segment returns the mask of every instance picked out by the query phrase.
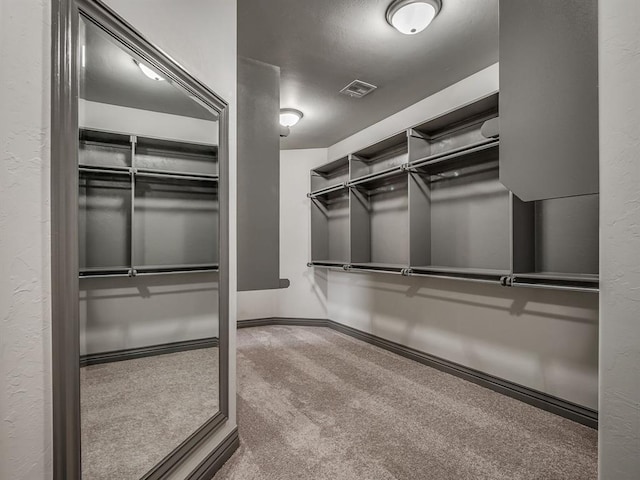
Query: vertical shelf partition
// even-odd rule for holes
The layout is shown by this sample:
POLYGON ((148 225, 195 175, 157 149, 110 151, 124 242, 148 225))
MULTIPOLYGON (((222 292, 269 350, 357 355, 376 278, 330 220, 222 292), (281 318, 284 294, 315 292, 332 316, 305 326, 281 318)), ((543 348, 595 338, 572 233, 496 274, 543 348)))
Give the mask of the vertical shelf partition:
POLYGON ((80 187, 79 223, 80 239, 80 277, 121 276, 198 271, 218 271, 218 227, 219 219, 217 146, 192 143, 86 129, 81 129, 79 161, 80 187))
POLYGON ((441 115, 311 171, 311 219, 312 253, 310 266, 447 278, 493 283, 508 286, 521 286, 593 291, 598 290, 598 195, 539 201, 530 203, 523 202, 510 192, 499 180, 499 154, 498 97, 497 93, 441 115))

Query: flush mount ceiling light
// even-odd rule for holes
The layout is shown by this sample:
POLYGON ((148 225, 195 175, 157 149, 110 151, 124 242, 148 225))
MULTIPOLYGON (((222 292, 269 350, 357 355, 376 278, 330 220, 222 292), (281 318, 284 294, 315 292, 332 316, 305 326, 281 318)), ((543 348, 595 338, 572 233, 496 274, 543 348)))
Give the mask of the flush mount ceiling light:
POLYGON ((303 114, 301 111, 294 109, 286 108, 280 110, 280 119, 279 121, 281 126, 287 127, 291 127, 297 124, 303 116, 303 114))
POLYGON ((414 35, 426 29, 440 11, 442 5, 440 0, 395 0, 388 8, 386 14, 387 22, 400 32, 407 35, 414 35))
POLYGON ((140 69, 145 76, 155 81, 162 81, 165 79, 162 77, 149 67, 135 60, 134 61, 134 62, 140 69))

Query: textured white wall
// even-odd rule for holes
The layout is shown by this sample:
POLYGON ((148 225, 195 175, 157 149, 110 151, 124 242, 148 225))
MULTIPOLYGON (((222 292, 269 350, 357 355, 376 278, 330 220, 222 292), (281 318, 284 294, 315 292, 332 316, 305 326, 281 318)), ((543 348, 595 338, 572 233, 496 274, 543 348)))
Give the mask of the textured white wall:
POLYGON ((640 3, 623 0, 599 1, 600 134, 601 248, 600 268, 601 278, 599 462, 599 478, 603 480, 634 480, 640 478, 640 163, 640 97, 638 93, 640 78, 640 3))
POLYGON ((309 190, 309 170, 327 161, 327 149, 302 149, 280 151, 280 277, 289 279, 291 283, 287 289, 238 292, 238 320, 276 317, 319 318, 326 318, 326 298, 327 288, 325 271, 310 269, 306 265, 310 258, 310 201, 306 196, 309 190))
MULTIPOLYGON (((598 295, 592 294, 516 289, 447 280, 399 277, 381 274, 349 274, 331 270, 328 282, 328 315, 330 319, 452 361, 474 368, 591 408, 598 408, 598 391, 598 295)), ((483 70, 404 110, 330 147, 328 159, 333 160, 406 128, 498 90, 498 64, 483 70)))
POLYGON ((194 118, 126 107, 83 100, 79 100, 79 125, 84 127, 167 139, 214 144, 218 144, 218 129, 217 122, 194 118))
POLYGON ((0 133, 0 383, 0 479, 32 480, 51 478, 51 397, 50 296, 49 128, 50 96, 50 2, 35 0, 1 0, 0 5, 0 133))
POLYGON ((230 379, 229 398, 230 418, 226 425, 203 447, 173 473, 172 478, 183 478, 236 426, 235 353, 236 291, 236 159, 237 125, 236 104, 237 82, 236 78, 237 52, 237 0, 184 0, 178 2, 174 0, 107 0, 106 3, 150 40, 174 58, 197 78, 209 86, 230 104, 229 116, 230 204, 230 230, 229 234, 230 256, 230 352, 229 367, 230 379))
POLYGON ((280 158, 280 181, 282 186, 280 194, 280 274, 282 278, 288 278, 291 282, 290 288, 278 290, 277 317, 327 318, 326 304, 327 286, 325 272, 306 267, 306 263, 310 260, 310 201, 306 196, 309 190, 309 170, 326 162, 327 156, 327 149, 310 149, 282 151, 280 158))

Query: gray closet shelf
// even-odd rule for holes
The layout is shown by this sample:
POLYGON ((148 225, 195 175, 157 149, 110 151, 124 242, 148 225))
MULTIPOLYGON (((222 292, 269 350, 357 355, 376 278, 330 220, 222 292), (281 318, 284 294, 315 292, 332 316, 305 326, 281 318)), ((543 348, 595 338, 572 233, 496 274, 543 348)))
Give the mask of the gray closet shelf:
MULTIPOLYGON (((373 272, 448 279, 512 286, 593 292, 598 290, 597 256, 597 203, 593 198, 559 199, 525 204, 503 186, 499 177, 500 137, 485 138, 481 130, 485 122, 498 118, 498 94, 495 93, 384 139, 349 155, 311 170, 311 229, 312 251, 308 266, 357 272, 373 272)), ((495 127, 488 130, 490 136, 497 133, 495 127)))
POLYGON ((217 264, 204 264, 202 265, 178 265, 156 266, 152 267, 146 266, 139 267, 135 269, 124 268, 120 269, 111 269, 107 268, 103 269, 98 268, 88 269, 80 269, 80 278, 94 278, 117 277, 132 277, 150 275, 175 274, 201 272, 203 273, 212 272, 218 272, 219 268, 217 264))
POLYGON ((217 254, 218 232, 218 166, 216 145, 163 139, 90 129, 81 129, 79 134, 80 216, 80 264, 79 277, 84 278, 107 277, 132 277, 140 275, 158 275, 197 272, 214 272, 218 271, 217 254))
POLYGON ((346 182, 349 178, 349 161, 348 157, 344 157, 324 165, 315 169, 311 170, 311 190, 310 197, 319 195, 326 192, 343 187, 346 182))
POLYGON ((220 179, 218 175, 193 173, 167 170, 143 168, 122 167, 98 166, 87 164, 79 164, 79 171, 82 173, 89 173, 118 175, 128 175, 133 174, 139 176, 166 178, 173 178, 179 181, 182 180, 205 181, 216 182, 220 179))
POLYGON ((470 166, 486 162, 488 157, 496 155, 496 151, 499 147, 499 140, 495 139, 490 139, 465 147, 461 147, 427 157, 410 163, 406 165, 405 169, 412 172, 421 173, 429 173, 466 166, 470 166))
POLYGON ((313 192, 308 193, 307 196, 309 198, 315 198, 326 195, 327 194, 338 191, 345 188, 346 187, 345 183, 341 183, 336 185, 325 188, 324 189, 313 192))
POLYGON ((380 180, 388 178, 392 178, 402 176, 403 174, 406 163, 385 169, 378 172, 363 176, 357 178, 346 183, 347 186, 351 187, 366 184, 380 180))

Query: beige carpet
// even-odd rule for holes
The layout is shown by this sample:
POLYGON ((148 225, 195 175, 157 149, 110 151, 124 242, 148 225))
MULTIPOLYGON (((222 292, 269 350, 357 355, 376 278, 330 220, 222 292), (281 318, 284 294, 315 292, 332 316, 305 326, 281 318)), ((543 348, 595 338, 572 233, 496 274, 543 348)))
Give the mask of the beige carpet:
POLYGON ((218 410, 218 348, 203 349, 85 367, 81 369, 82 475, 83 480, 138 480, 200 426, 218 410))
POLYGON ((525 479, 570 480, 597 479, 597 432, 593 430, 465 381, 369 345, 326 328, 273 326, 238 330, 238 412, 241 447, 216 476, 215 480, 342 480, 428 479, 433 480, 525 479))

